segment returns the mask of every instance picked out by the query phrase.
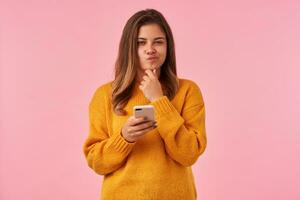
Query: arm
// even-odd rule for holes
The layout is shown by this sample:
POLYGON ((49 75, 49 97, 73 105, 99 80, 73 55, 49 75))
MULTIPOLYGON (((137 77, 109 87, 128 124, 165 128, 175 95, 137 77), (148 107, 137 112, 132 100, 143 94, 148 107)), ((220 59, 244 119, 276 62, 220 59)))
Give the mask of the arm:
POLYGON ((184 166, 190 166, 195 163, 198 158, 204 151, 206 147, 207 141, 206 137, 205 120, 205 108, 203 100, 202 95, 199 88, 195 85, 194 85, 187 94, 184 105, 183 109, 182 116, 180 114, 172 104, 166 96, 164 96, 151 103, 155 106, 156 118, 158 126, 157 129, 160 135, 164 141, 166 150, 168 154, 171 158, 184 166))
POLYGON ((105 109, 107 101, 105 97, 105 91, 98 89, 94 95, 89 105, 89 134, 83 146, 83 150, 89 167, 93 169, 97 174, 104 175, 113 172, 121 167, 124 163, 128 155, 132 149, 135 143, 130 143, 125 140, 121 135, 121 133, 116 133, 109 137, 108 134, 106 114, 106 109, 105 109))

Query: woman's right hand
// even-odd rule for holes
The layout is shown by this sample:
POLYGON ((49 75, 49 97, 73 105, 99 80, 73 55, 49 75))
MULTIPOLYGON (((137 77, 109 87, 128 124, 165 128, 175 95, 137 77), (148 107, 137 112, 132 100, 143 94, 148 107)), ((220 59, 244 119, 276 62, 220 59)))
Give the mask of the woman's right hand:
POLYGON ((142 117, 136 118, 134 116, 130 116, 127 121, 122 128, 121 133, 121 134, 126 141, 131 142, 135 142, 142 136, 148 132, 156 128, 156 122, 147 120, 142 117))

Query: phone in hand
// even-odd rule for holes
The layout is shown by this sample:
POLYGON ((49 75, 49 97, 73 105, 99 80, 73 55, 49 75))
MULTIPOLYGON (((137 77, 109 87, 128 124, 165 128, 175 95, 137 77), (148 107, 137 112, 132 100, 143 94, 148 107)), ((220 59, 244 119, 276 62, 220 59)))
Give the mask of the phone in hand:
POLYGON ((154 106, 152 105, 137 105, 133 107, 134 115, 136 118, 139 117, 145 117, 147 121, 148 120, 151 121, 155 121, 155 119, 154 106))

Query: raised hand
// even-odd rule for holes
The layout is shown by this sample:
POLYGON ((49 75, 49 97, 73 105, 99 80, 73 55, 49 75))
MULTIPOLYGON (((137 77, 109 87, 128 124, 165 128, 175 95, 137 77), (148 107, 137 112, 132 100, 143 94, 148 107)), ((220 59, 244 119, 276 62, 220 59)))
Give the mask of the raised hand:
POLYGON ((143 79, 141 82, 139 86, 140 90, 143 92, 145 97, 152 102, 164 95, 163 94, 162 88, 157 75, 156 70, 155 68, 152 72, 152 70, 147 69, 146 71, 145 69, 145 76, 144 74, 143 79))

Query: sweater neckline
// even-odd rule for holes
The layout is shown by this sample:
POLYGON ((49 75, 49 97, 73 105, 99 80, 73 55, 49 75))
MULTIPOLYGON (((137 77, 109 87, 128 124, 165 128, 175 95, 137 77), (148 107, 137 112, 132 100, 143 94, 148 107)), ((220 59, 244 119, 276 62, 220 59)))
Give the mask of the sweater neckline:
POLYGON ((150 102, 144 95, 143 91, 139 88, 140 83, 139 85, 139 83, 135 83, 135 84, 133 89, 132 98, 134 98, 136 103, 139 104, 147 104, 147 103, 149 104, 150 102))

